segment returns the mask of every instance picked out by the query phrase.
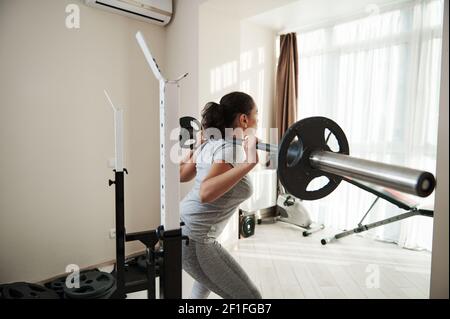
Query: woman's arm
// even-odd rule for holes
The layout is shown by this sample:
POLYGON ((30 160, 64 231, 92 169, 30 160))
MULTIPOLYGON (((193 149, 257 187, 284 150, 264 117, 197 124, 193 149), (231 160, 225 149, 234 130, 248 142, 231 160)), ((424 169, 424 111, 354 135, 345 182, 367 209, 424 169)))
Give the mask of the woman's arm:
POLYGON ((256 163, 249 163, 239 164, 233 167, 230 164, 223 161, 215 161, 212 165, 208 174, 202 182, 200 189, 200 199, 202 203, 212 202, 223 195, 239 182, 242 178, 256 166, 256 163))
POLYGON ((193 179, 196 175, 196 166, 194 158, 194 151, 190 150, 186 157, 181 161, 180 166, 180 182, 187 182, 193 179))
POLYGON ((200 189, 200 198, 201 202, 212 202, 227 192, 234 186, 249 172, 256 166, 259 160, 256 150, 256 145, 257 139, 253 138, 251 139, 245 139, 242 145, 246 154, 246 163, 238 164, 234 167, 228 163, 222 160, 218 160, 213 163, 208 174, 202 182, 200 189))

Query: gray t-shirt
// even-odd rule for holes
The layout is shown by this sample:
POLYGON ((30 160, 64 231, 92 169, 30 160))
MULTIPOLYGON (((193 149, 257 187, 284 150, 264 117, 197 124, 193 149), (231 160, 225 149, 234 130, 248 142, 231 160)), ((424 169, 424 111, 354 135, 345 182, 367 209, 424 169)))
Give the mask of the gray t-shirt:
POLYGON ((231 164, 233 167, 237 163, 242 163, 245 159, 245 153, 243 147, 221 139, 216 141, 210 140, 204 143, 196 152, 196 175, 194 185, 191 190, 182 201, 180 206, 181 214, 181 219, 185 224, 183 228, 183 234, 188 236, 194 240, 200 242, 212 242, 219 236, 225 227, 229 219, 235 212, 237 208, 240 204, 251 196, 252 192, 252 188, 249 178, 245 176, 231 189, 213 202, 207 203, 200 202, 199 192, 202 181, 207 176, 214 161, 221 160, 231 164))

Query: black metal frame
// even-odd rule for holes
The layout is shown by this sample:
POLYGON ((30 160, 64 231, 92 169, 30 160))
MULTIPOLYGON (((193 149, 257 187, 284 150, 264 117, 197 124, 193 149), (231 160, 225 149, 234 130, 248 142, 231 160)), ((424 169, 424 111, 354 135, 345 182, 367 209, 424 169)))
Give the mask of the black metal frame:
POLYGON ((398 198, 392 196, 382 188, 368 183, 357 181, 351 178, 345 177, 344 180, 349 183, 357 187, 376 195, 375 199, 356 227, 350 230, 339 233, 331 237, 321 239, 321 243, 325 245, 336 240, 356 233, 360 233, 368 230, 415 216, 419 216, 434 217, 434 211, 430 210, 420 209, 398 198), (380 198, 381 198, 393 204, 402 209, 407 211, 407 212, 372 223, 363 225, 363 221, 372 210, 375 205, 380 198))
POLYGON ((159 226, 158 229, 154 230, 131 233, 127 234, 125 227, 124 184, 124 172, 128 174, 128 172, 125 168, 123 172, 118 172, 114 169, 115 175, 115 181, 109 180, 109 185, 115 185, 115 209, 116 231, 116 261, 114 274, 116 279, 115 287, 111 291, 108 298, 117 299, 122 299, 126 298, 126 294, 139 291, 146 290, 148 299, 156 299, 156 269, 159 265, 160 289, 160 298, 178 299, 182 298, 182 259, 181 246, 184 239, 188 245, 188 238, 182 235, 181 228, 175 230, 165 231, 163 226, 159 226), (146 246, 146 258, 147 269, 146 273, 139 278, 131 278, 131 276, 127 276, 126 265, 125 242, 139 241, 146 246), (159 241, 160 247, 157 251, 155 247, 159 241))

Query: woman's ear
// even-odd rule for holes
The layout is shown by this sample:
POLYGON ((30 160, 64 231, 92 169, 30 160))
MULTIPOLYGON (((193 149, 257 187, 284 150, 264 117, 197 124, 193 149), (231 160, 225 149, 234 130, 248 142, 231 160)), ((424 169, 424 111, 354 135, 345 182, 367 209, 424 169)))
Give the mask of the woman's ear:
POLYGON ((240 123, 243 127, 247 128, 248 124, 248 118, 246 114, 241 114, 239 120, 240 118, 240 123))

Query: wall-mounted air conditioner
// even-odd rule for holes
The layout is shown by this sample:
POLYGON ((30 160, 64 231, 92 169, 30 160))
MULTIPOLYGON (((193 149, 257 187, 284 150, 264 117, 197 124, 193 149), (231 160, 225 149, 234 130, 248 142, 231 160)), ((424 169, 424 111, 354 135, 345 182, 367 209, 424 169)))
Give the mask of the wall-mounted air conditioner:
POLYGON ((87 5, 107 10, 116 13, 124 15, 144 21, 155 23, 159 25, 167 25, 171 19, 173 11, 172 0, 84 0, 87 5))

